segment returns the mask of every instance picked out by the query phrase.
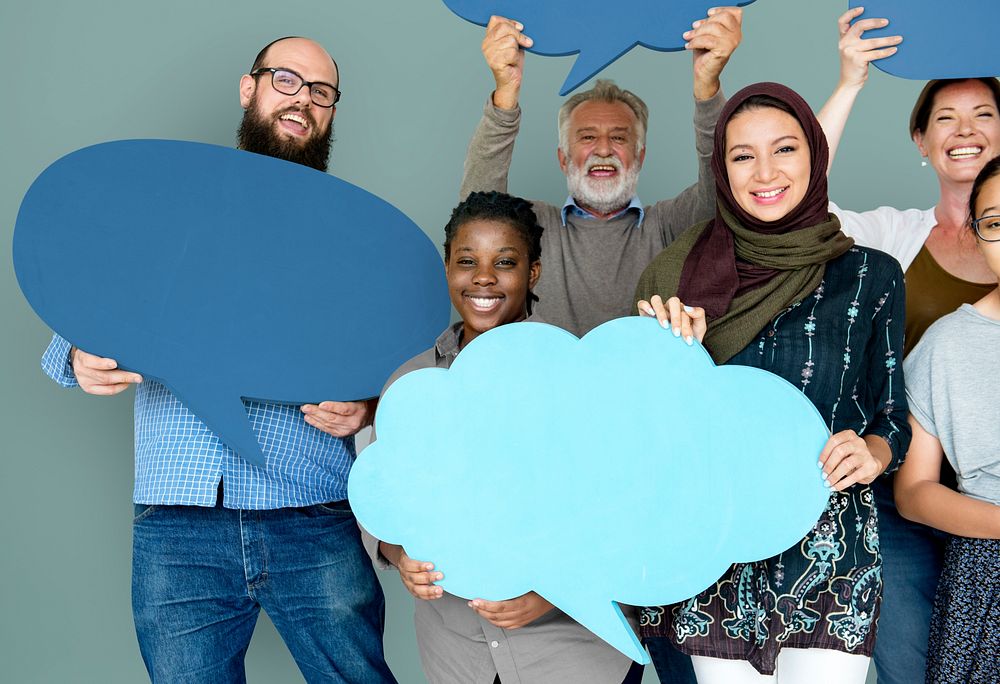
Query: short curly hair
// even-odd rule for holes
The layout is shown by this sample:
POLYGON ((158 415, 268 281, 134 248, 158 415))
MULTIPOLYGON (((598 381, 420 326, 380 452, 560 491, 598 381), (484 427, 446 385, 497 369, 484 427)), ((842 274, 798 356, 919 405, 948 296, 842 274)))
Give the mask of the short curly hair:
MULTIPOLYGON (((444 255, 447 262, 450 258, 452 241, 460 228, 468 222, 477 220, 498 221, 505 223, 518 232, 528 246, 528 256, 529 264, 539 261, 541 257, 541 238, 543 230, 529 201, 509 194, 493 191, 488 192, 473 192, 454 209, 445 228, 444 255)), ((532 302, 539 299, 529 290, 527 304, 528 313, 531 314, 532 302)))

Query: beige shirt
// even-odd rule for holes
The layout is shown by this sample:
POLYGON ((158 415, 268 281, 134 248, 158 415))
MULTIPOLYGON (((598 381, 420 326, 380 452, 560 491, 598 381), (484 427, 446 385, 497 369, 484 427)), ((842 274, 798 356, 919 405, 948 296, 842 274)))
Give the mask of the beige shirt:
MULTIPOLYGON (((417 640, 424 672, 431 684, 492 684, 498 673, 503 684, 621 684, 633 661, 556 608, 524 627, 508 630, 496 627, 469 608, 466 599, 445 592, 441 598, 431 601, 415 599, 415 620, 417 640)), ((462 325, 459 321, 439 336, 434 347, 413 358, 397 370, 386 384, 386 389, 397 379, 409 372, 423 368, 449 368, 458 354, 462 325)), ((364 544, 377 566, 384 569, 393 567, 377 551, 378 540, 363 531, 364 544)), ((622 605, 622 610, 635 630, 637 624, 635 608, 622 605)), ((567 567, 567 581, 573 581, 571 568, 567 567)))

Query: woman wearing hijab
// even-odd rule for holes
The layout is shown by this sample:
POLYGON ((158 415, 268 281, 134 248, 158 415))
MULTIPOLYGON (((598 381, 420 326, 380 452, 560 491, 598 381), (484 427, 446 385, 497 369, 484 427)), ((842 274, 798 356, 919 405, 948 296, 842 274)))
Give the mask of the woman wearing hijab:
MULTIPOLYGON (((779 672, 782 682, 864 682, 874 644, 881 592, 881 562, 876 514, 869 485, 879 475, 896 470, 911 440, 901 370, 905 295, 899 263, 879 251, 854 246, 827 210, 827 143, 818 122, 804 100, 785 86, 763 82, 744 89, 731 98, 717 122, 713 163, 718 195, 717 217, 686 232, 649 265, 637 289, 640 310, 669 324, 676 334, 700 338, 717 363, 744 365, 770 370, 800 388, 825 418, 832 435, 817 459, 832 495, 823 514, 801 543, 770 559, 733 565, 716 583, 697 596, 673 606, 644 609, 641 626, 648 642, 666 638, 692 658, 699 682, 769 682, 779 672), (671 294, 668 315, 658 294, 671 294)), ((782 486, 776 481, 774 490, 746 493, 773 501, 773 515, 782 515, 782 486)))

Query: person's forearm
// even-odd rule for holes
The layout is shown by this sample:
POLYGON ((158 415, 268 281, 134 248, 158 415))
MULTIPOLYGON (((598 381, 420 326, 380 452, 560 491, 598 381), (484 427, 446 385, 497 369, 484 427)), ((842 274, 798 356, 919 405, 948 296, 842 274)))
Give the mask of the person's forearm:
POLYGON ((923 480, 907 486, 897 482, 895 496, 898 510, 903 517, 955 535, 974 538, 1000 539, 1000 506, 976 499, 957 492, 937 482, 923 480))
POLYGON ((498 86, 494 91, 492 97, 492 102, 495 107, 505 110, 514 110, 518 108, 519 104, 519 87, 510 86, 504 87, 498 86))
POLYGON ((507 177, 512 158, 514 145, 519 128, 520 118, 520 109, 510 112, 497 108, 491 100, 487 105, 471 140, 467 151, 459 194, 459 201, 464 200, 472 191, 488 191, 507 192, 507 177))
POLYGON ((816 116, 826 136, 829 149, 828 174, 831 168, 848 119, 858 95, 862 89, 862 85, 849 85, 839 84, 816 116))
POLYGON ((693 86, 695 100, 699 101, 703 101, 711 99, 719 92, 721 85, 719 78, 695 78, 693 86))
POLYGON ((397 568, 402 554, 403 548, 402 546, 388 543, 383 541, 379 541, 378 548, 380 553, 389 563, 397 568))
POLYGON ((876 435, 865 435, 863 438, 869 450, 875 459, 879 462, 880 468, 879 474, 884 473, 892 461, 892 451, 890 446, 884 438, 876 435))

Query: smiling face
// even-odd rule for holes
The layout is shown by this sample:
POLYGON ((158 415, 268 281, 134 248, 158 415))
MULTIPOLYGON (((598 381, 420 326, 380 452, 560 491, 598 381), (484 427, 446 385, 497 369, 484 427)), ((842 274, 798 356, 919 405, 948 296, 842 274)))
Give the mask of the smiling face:
POLYGON ((934 96, 925 130, 914 133, 914 139, 921 154, 926 157, 941 179, 955 183, 971 183, 987 161, 1000 153, 1000 116, 991 90, 980 81, 970 80, 944 86, 934 96))
POLYGON ((810 153, 802 127, 792 115, 772 107, 761 107, 743 111, 732 118, 726 127, 725 162, 731 190, 739 206, 750 215, 764 222, 778 221, 791 212, 804 198, 809 186, 811 166, 810 153))
POLYGON ((539 260, 531 263, 529 259, 529 246, 518 230, 504 221, 473 219, 461 225, 450 242, 446 271, 451 301, 463 320, 463 346, 480 334, 500 325, 525 319, 528 292, 537 282, 541 268, 539 260))
POLYGON ((638 119, 631 108, 623 102, 607 102, 589 99, 575 107, 570 114, 566 150, 559 148, 558 153, 560 167, 566 175, 569 193, 581 207, 601 216, 612 214, 628 205, 635 193, 638 177, 644 158, 645 150, 640 148, 638 119))
MULTIPOLYGON (((272 85, 272 73, 264 72, 256 76, 244 75, 240 83, 240 104, 246 109, 239 133, 240 148, 292 161, 325 170, 329 154, 330 137, 335 108, 320 107, 312 103, 308 87, 303 86, 295 95, 286 95, 277 91, 272 85)), ((322 82, 339 87, 339 76, 335 65, 327 52, 312 40, 292 38, 277 42, 268 49, 262 63, 263 67, 283 68, 295 72, 308 82, 322 82)))

